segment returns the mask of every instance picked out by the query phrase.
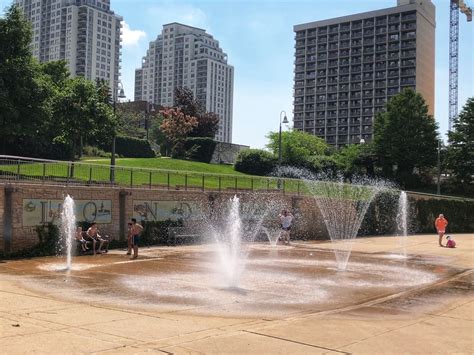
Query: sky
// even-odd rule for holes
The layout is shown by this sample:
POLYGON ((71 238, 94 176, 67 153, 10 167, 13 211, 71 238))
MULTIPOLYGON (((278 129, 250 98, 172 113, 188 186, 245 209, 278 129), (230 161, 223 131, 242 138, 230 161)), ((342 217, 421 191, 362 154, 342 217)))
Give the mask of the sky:
MULTIPOLYGON (((220 46, 228 56, 228 63, 234 66, 233 143, 248 145, 254 148, 264 148, 267 143, 266 135, 271 131, 278 131, 281 111, 285 111, 292 123, 294 40, 293 25, 396 6, 396 0, 195 0, 182 1, 164 0, 111 0, 112 9, 124 18, 121 79, 128 99, 133 100, 134 92, 134 71, 141 66, 141 61, 149 45, 161 32, 163 23, 178 22, 204 29, 220 42, 220 46)), ((436 67, 435 118, 439 125, 443 139, 448 128, 449 40, 449 0, 432 0, 436 7, 436 67)), ((474 22, 467 23, 465 15, 460 14, 459 69, 459 101, 460 111, 468 97, 474 96, 474 22)), ((11 0, 0 0, 0 10, 11 4, 11 0)), ((474 0, 467 0, 468 5, 474 8, 474 0)))

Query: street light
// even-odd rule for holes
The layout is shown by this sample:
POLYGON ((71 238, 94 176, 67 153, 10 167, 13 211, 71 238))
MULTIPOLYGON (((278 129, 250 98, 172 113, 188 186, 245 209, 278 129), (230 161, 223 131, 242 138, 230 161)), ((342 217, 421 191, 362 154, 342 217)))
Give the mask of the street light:
MULTIPOLYGON (((115 180, 115 158, 116 152, 115 154, 116 148, 116 131, 114 126, 112 143, 111 156, 111 161, 110 166, 111 164, 110 173, 110 181, 112 184, 115 180)), ((126 98, 122 84, 119 80, 117 84, 117 89, 113 96, 113 109, 114 117, 116 121, 116 108, 118 99, 122 99, 126 98)))
POLYGON ((279 135, 279 143, 278 164, 279 168, 281 166, 282 154, 282 122, 283 124, 287 124, 289 123, 286 115, 286 113, 284 110, 280 112, 280 116, 279 135), (282 114, 284 114, 283 122, 282 120, 282 114))
MULTIPOLYGON (((279 131, 278 160, 278 166, 279 172, 278 170, 278 175, 280 175, 280 171, 282 158, 282 123, 285 124, 289 124, 286 113, 283 109, 280 113, 280 120, 279 131), (282 120, 282 114, 284 114, 283 121, 282 120)), ((281 182, 282 181, 278 180, 278 189, 282 188, 281 187, 281 182)))
POLYGON ((440 188, 441 170, 441 164, 440 153, 441 147, 440 140, 438 140, 437 159, 437 195, 440 195, 440 188))
POLYGON ((149 114, 152 113, 152 115, 155 111, 155 108, 153 103, 151 103, 151 104, 147 102, 147 105, 145 113, 145 120, 146 138, 147 142, 149 139, 149 114))

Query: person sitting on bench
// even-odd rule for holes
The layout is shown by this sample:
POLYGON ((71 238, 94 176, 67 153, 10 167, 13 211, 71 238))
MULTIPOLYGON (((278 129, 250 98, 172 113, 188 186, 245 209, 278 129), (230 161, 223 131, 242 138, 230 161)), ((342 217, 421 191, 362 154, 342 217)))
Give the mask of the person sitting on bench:
POLYGON ((99 243, 99 247, 97 251, 98 254, 107 253, 108 251, 108 243, 109 245, 108 237, 102 237, 99 233, 98 226, 97 228, 97 223, 93 222, 89 228, 86 233, 87 237, 92 241, 93 245, 93 253, 95 256, 96 252, 96 245, 98 241, 99 243), (105 244, 105 250, 102 251, 102 248, 105 244))

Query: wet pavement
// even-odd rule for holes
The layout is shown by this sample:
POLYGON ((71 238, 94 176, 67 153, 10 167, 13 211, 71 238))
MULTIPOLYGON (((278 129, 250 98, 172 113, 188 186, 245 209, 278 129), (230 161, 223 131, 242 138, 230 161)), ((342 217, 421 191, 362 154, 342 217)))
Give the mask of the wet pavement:
POLYGON ((170 353, 328 353, 332 352, 387 353, 472 353, 474 343, 473 310, 473 295, 474 235, 453 235, 459 247, 451 249, 437 247, 437 236, 412 236, 400 243, 400 238, 392 237, 361 238, 356 240, 346 270, 338 270, 330 242, 294 242, 289 246, 279 245, 275 247, 262 243, 247 245, 248 256, 246 266, 236 286, 230 288, 213 245, 201 245, 142 249, 138 260, 129 260, 124 251, 112 251, 107 255, 74 257, 72 270, 65 270, 65 258, 42 258, 0 262, 0 337, 4 353, 20 353, 31 351, 60 353, 69 352, 117 352, 136 353, 152 351, 170 353))

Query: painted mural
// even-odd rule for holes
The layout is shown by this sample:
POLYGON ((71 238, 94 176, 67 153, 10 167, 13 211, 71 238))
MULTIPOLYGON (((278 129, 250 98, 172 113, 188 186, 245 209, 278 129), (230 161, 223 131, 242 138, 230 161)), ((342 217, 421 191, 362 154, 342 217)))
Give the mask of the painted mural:
MULTIPOLYGON (((40 225, 46 223, 59 223, 63 200, 28 199, 23 199, 23 227, 40 225)), ((75 200, 75 213, 77 221, 90 223, 95 222, 101 224, 110 224, 112 221, 112 217, 111 213, 112 209, 112 204, 111 200, 75 200)))
POLYGON ((157 221, 174 220, 172 221, 181 220, 198 220, 202 218, 202 211, 201 204, 193 201, 170 201, 172 200, 164 201, 156 201, 134 200, 133 203, 133 217, 137 219, 137 221, 157 221))

